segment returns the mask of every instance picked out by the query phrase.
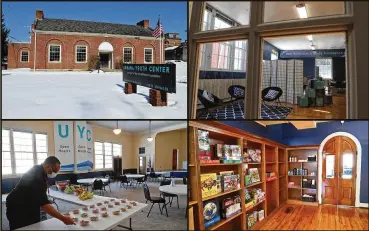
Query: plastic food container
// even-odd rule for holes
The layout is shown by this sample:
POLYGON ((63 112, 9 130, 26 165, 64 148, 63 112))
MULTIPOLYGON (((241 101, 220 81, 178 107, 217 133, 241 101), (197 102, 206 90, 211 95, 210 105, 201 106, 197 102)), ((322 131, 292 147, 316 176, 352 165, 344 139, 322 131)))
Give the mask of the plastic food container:
POLYGON ((99 202, 98 204, 97 202, 97 206, 101 206, 103 204, 99 202))
POLYGON ((133 207, 131 205, 127 205, 127 209, 129 209, 133 207))
POLYGON ((70 213, 65 213, 64 216, 69 216, 70 217, 71 216, 70 213))
POLYGON ((110 201, 115 201, 115 199, 113 198, 111 198, 110 201))
POLYGON ((120 215, 120 211, 118 209, 117 211, 113 211, 113 214, 116 215, 120 215))
POLYGON ((120 205, 120 202, 116 202, 113 204, 117 205, 120 205))
POLYGON ((90 217, 90 220, 93 221, 97 221, 98 219, 98 217, 96 216, 94 217, 90 217))
POLYGON ((83 207, 82 210, 84 211, 88 211, 88 207, 83 207))
POLYGON ((111 204, 108 204, 109 209, 110 208, 113 208, 115 206, 111 204))
POLYGON ((77 217, 73 217, 75 218, 72 218, 74 222, 78 222, 78 218, 77 217))
POLYGON ((102 207, 101 210, 102 211, 106 211, 108 209, 106 207, 102 207))
POLYGON ((94 209, 93 212, 95 214, 99 213, 99 210, 98 209, 94 209))
POLYGON ((88 217, 88 214, 87 213, 83 213, 82 215, 81 213, 81 217, 88 217))
POLYGON ((100 215, 103 217, 108 217, 109 216, 107 212, 105 212, 100 215))
POLYGON ((122 203, 126 203, 126 199, 122 199, 121 202, 122 203))
POLYGON ((79 214, 79 210, 78 209, 74 209, 76 210, 73 210, 73 214, 79 214))
POLYGON ((104 204, 108 204, 110 202, 108 201, 104 201, 104 204))
POLYGON ((126 211, 126 208, 121 208, 121 211, 124 212, 126 211))
POLYGON ((82 220, 80 223, 81 226, 88 226, 89 225, 89 221, 87 220, 82 220))
POLYGON ((135 206, 138 204, 134 201, 130 203, 134 206, 135 206))
POLYGON ((90 208, 95 208, 95 205, 90 205, 90 208))

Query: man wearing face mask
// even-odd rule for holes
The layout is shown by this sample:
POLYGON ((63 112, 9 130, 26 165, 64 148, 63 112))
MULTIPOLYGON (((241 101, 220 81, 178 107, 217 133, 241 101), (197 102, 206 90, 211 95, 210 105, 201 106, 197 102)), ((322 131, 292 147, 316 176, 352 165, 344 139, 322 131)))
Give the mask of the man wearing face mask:
POLYGON ((55 178, 60 168, 60 161, 54 156, 49 156, 44 162, 43 164, 34 166, 22 176, 18 183, 8 196, 6 200, 6 204, 7 210, 6 214, 9 221, 10 230, 14 230, 26 226, 39 222, 40 222, 40 207, 48 214, 62 221, 64 224, 69 225, 75 224, 72 218, 65 216, 59 212, 53 207, 46 194, 48 186, 48 178, 55 178))

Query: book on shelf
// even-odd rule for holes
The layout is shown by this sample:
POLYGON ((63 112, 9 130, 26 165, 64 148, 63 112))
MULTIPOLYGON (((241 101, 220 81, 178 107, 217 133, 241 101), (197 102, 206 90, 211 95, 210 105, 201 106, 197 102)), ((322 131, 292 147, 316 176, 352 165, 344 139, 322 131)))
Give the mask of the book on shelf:
POLYGON ((203 207, 204 224, 205 228, 215 224, 220 221, 220 212, 219 201, 215 199, 214 199, 204 202, 203 207))
POLYGON ((202 196, 203 198, 218 194, 217 183, 217 174, 215 173, 210 173, 208 174, 202 174, 200 175, 201 187, 202 196))
POLYGON ((261 150, 259 149, 255 149, 247 148, 246 152, 244 152, 244 154, 243 161, 247 163, 261 163, 261 150))
POLYGON ((234 171, 223 171, 219 172, 219 175, 222 176, 226 175, 230 175, 234 174, 234 171))
POLYGON ((249 171, 249 175, 251 175, 251 182, 254 183, 258 182, 260 181, 260 177, 258 171, 258 169, 256 168, 250 168, 249 171))
POLYGON ((237 195, 237 196, 225 198, 222 203, 222 208, 221 212, 222 218, 227 219, 231 217, 232 217, 240 212, 241 212, 241 199, 239 195, 237 195))
POLYGON ((210 151, 209 136, 209 132, 204 130, 198 130, 198 141, 199 149, 202 150, 210 151))

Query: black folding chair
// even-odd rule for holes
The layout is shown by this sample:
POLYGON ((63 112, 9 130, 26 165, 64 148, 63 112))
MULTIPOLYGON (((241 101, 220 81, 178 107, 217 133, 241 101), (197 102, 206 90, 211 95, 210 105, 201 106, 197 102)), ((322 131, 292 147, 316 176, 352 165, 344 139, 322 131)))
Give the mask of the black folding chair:
POLYGON ((143 176, 145 177, 139 178, 136 180, 136 188, 139 184, 140 185, 144 183, 146 183, 147 179, 147 175, 143 176))
MULTIPOLYGON (((164 198, 168 197, 169 198, 168 203, 170 206, 171 207, 173 200, 175 197, 177 200, 177 206, 179 209, 178 195, 164 192, 161 192, 161 194, 164 198)), ((163 180, 160 184, 160 186, 169 185, 171 184, 171 180, 163 180)))
POLYGON ((158 204, 161 214, 163 214, 162 211, 160 204, 162 203, 163 205, 163 210, 165 207, 167 217, 168 217, 168 213, 167 211, 165 198, 159 197, 151 197, 149 189, 147 185, 145 184, 143 184, 144 193, 146 201, 146 204, 148 200, 149 201, 153 204, 152 205, 147 216, 148 217, 151 211, 154 204, 158 204))
POLYGON ((126 175, 122 175, 120 178, 120 187, 122 187, 123 185, 123 188, 125 183, 126 185, 126 187, 124 188, 128 189, 128 187, 130 184, 131 183, 128 179, 126 175))
POLYGON ((93 191, 98 191, 101 197, 102 194, 102 196, 104 195, 104 191, 103 182, 100 178, 99 181, 97 178, 95 181, 94 179, 92 191, 95 192, 93 191))
POLYGON ((233 98, 237 100, 241 100, 240 99, 244 100, 245 98, 245 87, 240 85, 231 85, 228 89, 228 93, 230 94, 231 98, 232 101, 233 99, 233 98))
POLYGON ((209 109, 222 106, 224 105, 223 101, 214 95, 208 92, 208 94, 206 95, 210 96, 210 98, 204 96, 204 90, 198 89, 198 98, 201 103, 204 107, 205 108, 205 112, 203 113, 209 113, 209 109))

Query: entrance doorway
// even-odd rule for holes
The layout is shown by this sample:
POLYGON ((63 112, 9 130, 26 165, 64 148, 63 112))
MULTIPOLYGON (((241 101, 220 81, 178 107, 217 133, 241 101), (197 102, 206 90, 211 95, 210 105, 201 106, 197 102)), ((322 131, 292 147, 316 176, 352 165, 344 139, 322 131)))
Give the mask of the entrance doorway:
POLYGON ((101 69, 104 68, 112 69, 112 53, 99 53, 100 61, 100 67, 101 69))
POLYGON ((322 203, 326 204, 354 206, 356 197, 357 157, 357 148, 355 142, 348 137, 342 136, 335 136, 327 141, 323 148, 322 157, 322 203))
POLYGON ((172 170, 177 170, 178 168, 178 159, 179 149, 173 149, 172 158, 172 170))
POLYGON ((139 159, 139 173, 142 174, 146 174, 146 157, 142 156, 140 156, 139 159))

